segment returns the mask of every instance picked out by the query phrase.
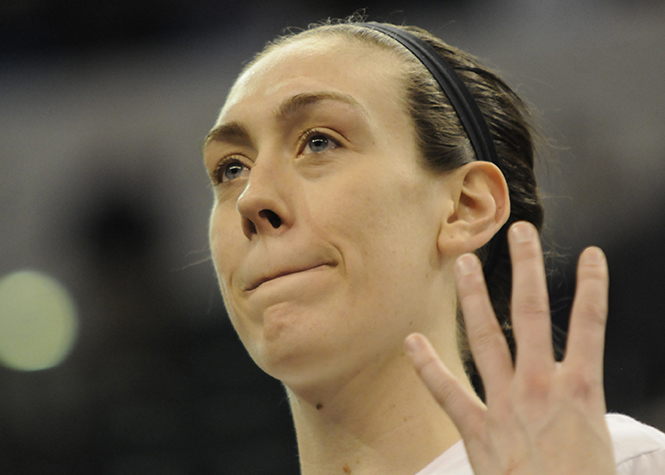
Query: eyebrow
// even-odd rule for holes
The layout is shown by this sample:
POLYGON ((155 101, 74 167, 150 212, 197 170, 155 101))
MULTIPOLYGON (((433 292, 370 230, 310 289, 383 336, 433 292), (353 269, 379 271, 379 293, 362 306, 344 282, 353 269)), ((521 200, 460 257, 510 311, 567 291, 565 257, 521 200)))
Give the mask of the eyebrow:
MULTIPOLYGON (((303 93, 297 94, 288 98, 280 104, 275 114, 278 121, 285 120, 301 111, 303 109, 316 103, 329 100, 344 103, 350 105, 358 110, 366 117, 368 117, 368 113, 357 100, 350 95, 336 92, 322 91, 323 92, 303 93)), ((235 121, 218 125, 211 130, 206 137, 203 143, 203 149, 212 141, 217 141, 233 143, 246 144, 251 142, 249 133, 245 127, 240 123, 235 121)))
POLYGON ((248 131, 241 123, 234 121, 222 124, 221 124, 213 128, 207 135, 203 143, 203 150, 211 141, 216 141, 242 144, 246 144, 250 143, 250 137, 248 131))

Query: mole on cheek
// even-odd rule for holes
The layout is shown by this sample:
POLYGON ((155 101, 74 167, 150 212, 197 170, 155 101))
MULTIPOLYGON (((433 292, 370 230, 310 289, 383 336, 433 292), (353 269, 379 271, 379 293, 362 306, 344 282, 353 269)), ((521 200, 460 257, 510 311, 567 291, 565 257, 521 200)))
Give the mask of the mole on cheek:
POLYGON ((316 408, 317 410, 321 410, 323 408, 323 404, 319 403, 317 403, 316 408))

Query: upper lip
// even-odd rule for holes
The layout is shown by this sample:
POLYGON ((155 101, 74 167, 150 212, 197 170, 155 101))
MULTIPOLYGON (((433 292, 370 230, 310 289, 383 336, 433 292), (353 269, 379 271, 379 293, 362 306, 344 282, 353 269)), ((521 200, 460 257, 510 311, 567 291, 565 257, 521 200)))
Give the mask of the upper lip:
POLYGON ((268 274, 262 275, 255 279, 251 280, 245 290, 247 291, 251 291, 257 288, 264 283, 271 280, 287 275, 302 272, 326 265, 332 265, 331 263, 325 262, 315 264, 306 266, 281 269, 277 271, 268 274))

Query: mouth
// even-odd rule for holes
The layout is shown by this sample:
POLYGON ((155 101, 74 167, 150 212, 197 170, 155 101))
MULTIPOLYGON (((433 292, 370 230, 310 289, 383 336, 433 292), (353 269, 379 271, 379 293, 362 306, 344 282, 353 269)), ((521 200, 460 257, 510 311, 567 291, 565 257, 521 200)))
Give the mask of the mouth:
POLYGON ((332 266, 332 264, 326 263, 315 265, 315 266, 299 269, 291 270, 287 270, 274 274, 267 276, 262 277, 251 283, 245 290, 247 292, 253 291, 265 283, 276 279, 284 276, 296 274, 310 271, 318 269, 327 266, 332 266))

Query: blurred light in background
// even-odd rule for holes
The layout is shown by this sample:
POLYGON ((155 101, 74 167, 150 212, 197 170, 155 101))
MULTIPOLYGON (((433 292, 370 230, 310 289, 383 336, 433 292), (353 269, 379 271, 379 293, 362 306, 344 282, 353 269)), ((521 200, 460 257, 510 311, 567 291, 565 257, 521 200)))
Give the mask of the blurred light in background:
POLYGON ((29 371, 47 369, 59 365, 70 352, 76 340, 78 324, 75 305, 73 300, 66 288, 53 278, 40 272, 24 270, 12 273, 0 279, 0 362, 11 369, 29 371))

